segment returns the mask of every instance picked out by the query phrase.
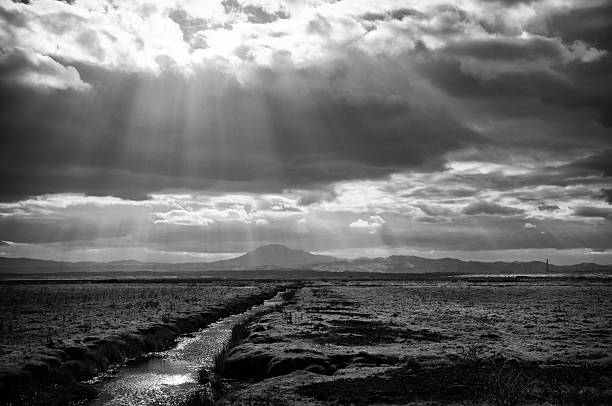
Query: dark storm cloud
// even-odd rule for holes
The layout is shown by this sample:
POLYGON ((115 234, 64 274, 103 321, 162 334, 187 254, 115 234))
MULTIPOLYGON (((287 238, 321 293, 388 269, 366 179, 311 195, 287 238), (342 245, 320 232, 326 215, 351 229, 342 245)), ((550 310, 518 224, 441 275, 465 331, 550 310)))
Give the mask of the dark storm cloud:
POLYGON ((605 201, 609 204, 612 204, 612 189, 601 189, 601 195, 605 201))
MULTIPOLYGON (((589 177, 592 184, 582 179, 570 178, 559 183, 560 175, 538 176, 537 180, 527 175, 506 177, 501 173, 489 173, 487 174, 466 176, 466 175, 457 176, 449 175, 436 181, 436 186, 425 186, 413 192, 402 195, 402 197, 424 201, 436 202, 443 205, 462 206, 461 213, 469 217, 476 216, 480 219, 484 217, 492 219, 498 216, 507 216, 517 219, 532 215, 548 217, 560 212, 562 207, 567 207, 569 201, 588 199, 598 202, 602 197, 598 191, 604 184, 600 178, 589 177), (512 204, 492 205, 489 200, 491 196, 502 197, 512 204), (465 198, 479 199, 483 201, 470 202, 465 198), (460 184, 463 188, 457 189, 460 184), (555 205, 551 202, 560 202, 555 205), (515 204, 520 207, 511 207, 515 204)), ((454 214, 448 214, 441 217, 455 218, 454 214)), ((421 208, 420 204, 416 206, 421 208)))
POLYGON ((490 189, 503 191, 547 185, 552 186, 564 187, 581 185, 586 187, 599 184, 606 181, 601 176, 605 176, 598 164, 594 166, 593 162, 600 163, 598 159, 591 160, 591 156, 565 165, 558 166, 552 165, 536 168, 523 174, 510 175, 500 171, 483 174, 460 175, 455 178, 456 182, 470 185, 478 189, 490 189))
MULTIPOLYGON (((543 37, 519 37, 520 32, 493 36, 481 39, 458 37, 436 50, 428 50, 421 44, 419 49, 423 59, 419 64, 420 72, 434 84, 453 96, 464 98, 500 101, 515 103, 520 100, 535 99, 549 106, 557 105, 573 111, 584 109, 591 110, 600 124, 608 126, 612 123, 612 98, 606 89, 612 86, 612 56, 604 51, 609 48, 609 35, 597 36, 589 32, 591 26, 609 25, 610 5, 586 8, 582 11, 570 10, 567 15, 586 13, 593 16, 593 21, 587 22, 578 17, 577 26, 557 24, 554 29, 547 26, 546 21, 532 22, 534 29, 539 29, 543 37), (570 34, 571 30, 585 31, 584 35, 570 34), (594 17, 600 11, 604 16, 594 17)), ((610 31, 603 29, 600 33, 610 31)), ((543 20, 547 17, 539 15, 543 20)))
POLYGON ((536 3, 542 0, 483 0, 483 2, 488 3, 497 3, 501 5, 508 6, 514 6, 522 4, 527 4, 536 3))
POLYGON ((31 82, 44 88, 65 87, 82 88, 87 86, 80 79, 79 75, 74 67, 63 65, 52 57, 42 56, 23 50, 18 50, 11 51, 0 50, 0 88, 3 92, 4 100, 0 101, 0 108, 12 102, 19 92, 18 88, 20 83, 31 82))
MULTIPOLYGON (((603 90, 611 82, 607 79, 596 83, 586 83, 582 86, 575 80, 570 80, 543 70, 531 72, 512 72, 500 74, 489 78, 480 77, 463 70, 459 61, 447 58, 442 58, 435 60, 430 60, 421 66, 421 72, 435 84, 453 96, 477 99, 486 99, 511 101, 515 103, 522 99, 535 99, 547 105, 559 105, 571 110, 586 108, 593 110, 601 123, 607 125, 612 102, 612 98, 609 93, 603 90)), ((527 57, 529 51, 525 50, 523 55, 527 57)), ((515 56, 523 53, 515 51, 515 56)))
MULTIPOLYGON (((433 52, 424 48, 398 57, 378 60, 345 50, 334 60, 300 69, 279 65, 259 69, 255 75, 257 84, 244 86, 215 68, 203 69, 190 78, 166 72, 159 77, 110 71, 77 63, 78 72, 64 61, 51 59, 36 64, 18 51, 8 51, 0 61, 3 100, 0 104, 0 123, 3 129, 0 175, 3 200, 59 191, 144 199, 153 191, 167 188, 208 189, 213 187, 259 191, 298 187, 320 187, 337 180, 381 177, 402 170, 436 171, 445 169, 446 153, 473 146, 479 152, 496 143, 517 144, 514 154, 530 148, 556 148, 560 151, 601 145, 610 135, 587 127, 569 127, 574 122, 584 123, 584 116, 576 120, 572 113, 588 110, 604 124, 612 99, 606 90, 607 76, 591 76, 578 67, 602 62, 564 64, 566 48, 554 38, 514 38, 464 39, 460 35, 433 52), (462 125, 461 117, 450 114, 441 101, 423 99, 404 86, 408 81, 405 72, 416 59, 421 74, 450 95, 469 101, 487 103, 482 112, 506 119, 526 100, 538 100, 544 105, 563 106, 569 113, 556 121, 554 142, 545 146, 543 137, 527 136, 525 141, 516 141, 515 137, 485 138, 462 125), (27 72, 60 77, 77 86, 82 78, 92 87, 85 92, 66 89, 41 89, 16 83, 20 74, 27 72), (464 68, 466 58, 477 61, 476 66, 525 63, 541 65, 543 69, 493 72, 489 77, 464 68), (572 135, 577 131, 584 133, 582 141, 572 135)), ((491 175, 491 180, 473 178, 474 183, 504 189, 541 182, 559 185, 582 181, 577 176, 600 170, 608 177, 607 156, 591 156, 565 170, 556 168, 516 177, 491 175)), ((444 6, 436 8, 436 35, 446 36, 462 30, 475 17, 458 7, 444 6)), ((207 23, 177 8, 168 14, 188 39, 196 35, 207 23)), ((413 9, 398 9, 376 15, 366 15, 361 18, 377 23, 384 19, 431 18, 413 9)), ((227 13, 261 13, 233 0, 222 3, 227 13)), ((332 29, 328 19, 318 15, 314 32, 327 37, 332 29)), ((70 30, 71 20, 54 19, 48 24, 55 33, 70 30)), ((553 125, 541 109, 525 108, 547 125, 553 125)), ((9 25, 25 24, 16 13, 4 12, 9 25)), ((571 29, 555 16, 555 32, 571 29)), ((579 25, 588 25, 587 19, 578 18, 579 25)), ((593 35, 583 34, 582 40, 593 40, 593 35)), ((291 54, 285 51, 284 60, 290 61, 291 54)), ((87 35, 82 41, 93 43, 87 35)))
MULTIPOLYGON (((474 196, 478 190, 474 188, 470 187, 469 188, 466 183, 465 187, 458 187, 455 185, 449 185, 446 187, 434 186, 430 186, 419 189, 407 194, 403 195, 405 197, 413 197, 429 199, 430 198, 458 198, 474 196)), ((460 181, 456 183, 465 183, 460 181)))
MULTIPOLYGON (((406 166, 415 168, 429 166, 433 168, 441 168, 440 152, 460 148, 468 140, 472 139, 476 141, 478 137, 454 122, 451 117, 440 118, 435 115, 430 117, 417 110, 413 111, 407 106, 398 106, 395 101, 375 98, 366 100, 355 100, 350 95, 340 96, 321 89, 310 95, 314 98, 313 103, 305 109, 301 106, 289 104, 284 95, 272 96, 269 100, 269 104, 276 113, 271 117, 278 147, 288 157, 297 158, 294 162, 309 166, 346 161, 349 163, 372 164, 377 167, 390 167, 398 169, 406 166), (305 126, 303 120, 310 121, 311 125, 305 126), (286 120, 287 116, 296 120, 286 120), (454 132, 454 137, 446 136, 454 132)), ((444 116, 444 112, 439 112, 439 116, 444 116)))
POLYGON ((336 191, 331 190, 314 190, 306 193, 299 198, 297 202, 298 206, 309 206, 318 203, 331 201, 337 197, 336 191))
POLYGON ((599 218, 607 219, 612 220, 612 208, 605 208, 586 206, 581 206, 574 209, 574 215, 582 217, 599 218))
POLYGON ((450 214, 448 210, 446 209, 441 209, 436 207, 432 207, 424 204, 417 205, 417 207, 426 214, 433 217, 446 215, 450 214))
MULTIPOLYGON (((7 96, 0 112, 0 121, 4 134, 1 140, 0 178, 4 200, 60 191, 142 198, 152 191, 168 188, 207 189, 221 183, 229 183, 253 190, 280 190, 284 188, 326 184, 332 181, 385 175, 403 169, 436 170, 444 167, 444 153, 478 142, 479 136, 461 125, 445 111, 416 104, 411 100, 375 92, 354 92, 350 89, 356 85, 355 71, 377 68, 375 61, 363 59, 365 68, 351 68, 346 72, 330 69, 286 70, 281 74, 266 70, 260 71, 258 85, 243 86, 229 75, 210 69, 189 78, 167 72, 159 77, 109 71, 78 64, 80 75, 91 87, 87 91, 44 89, 3 81, 1 92, 7 96), (293 86, 285 87, 286 80, 295 81, 293 86)), ((8 62, 0 70, 17 70, 8 62)))
POLYGON ((314 2, 262 6, 249 0, 224 0, 211 8, 185 4, 134 5, 130 3, 86 3, 36 2, 26 6, 5 2, 0 8, 0 183, 0 241, 16 241, 18 247, 1 243, 3 255, 50 254, 59 250, 84 258, 100 247, 110 259, 126 247, 158 251, 181 258, 184 253, 242 252, 268 242, 286 242, 295 247, 322 250, 381 247, 436 250, 460 250, 609 248, 610 231, 610 131, 612 127, 612 61, 608 29, 611 24, 609 2, 559 5, 552 1, 482 0, 476 3, 413 3, 409 9, 386 3, 314 2))
POLYGON ((541 204, 537 206, 538 210, 546 212, 554 212, 560 210, 560 208, 558 205, 550 204, 541 204))
POLYGON ((523 223, 514 221, 510 218, 498 217, 491 217, 490 221, 480 227, 474 228, 472 224, 461 220, 453 220, 452 226, 445 224, 427 224, 427 232, 417 229, 411 231, 397 230, 385 227, 381 230, 380 237, 385 245, 392 247, 398 247, 407 246, 424 248, 434 246, 440 250, 475 250, 542 249, 546 248, 567 249, 589 247, 593 249, 604 249, 609 248, 609 242, 612 238, 612 227, 595 227, 579 222, 558 222, 546 221, 538 222, 537 228, 525 228, 523 223))
POLYGON ((446 46, 444 53, 448 55, 468 56, 484 60, 520 61, 523 60, 536 60, 542 58, 554 61, 559 61, 563 56, 563 46, 553 39, 536 38, 525 40, 505 39, 503 38, 498 40, 478 40, 453 42, 446 46))
POLYGON ((610 35, 610 28, 612 25, 612 4, 608 1, 600 2, 587 2, 577 7, 569 9, 557 11, 550 15, 534 17, 531 27, 532 31, 539 34, 544 34, 559 37, 568 42, 572 42, 578 40, 586 41, 604 49, 612 50, 612 38, 610 35))
POLYGON ((498 215, 507 216, 521 214, 525 212, 523 210, 511 207, 504 206, 491 202, 482 201, 478 201, 470 204, 464 208, 462 212, 467 215, 478 215, 482 214, 491 215, 498 215))
POLYGON ((612 176, 612 149, 608 149, 600 152, 578 160, 569 165, 570 168, 582 169, 592 171, 599 174, 601 176, 608 177, 612 176))

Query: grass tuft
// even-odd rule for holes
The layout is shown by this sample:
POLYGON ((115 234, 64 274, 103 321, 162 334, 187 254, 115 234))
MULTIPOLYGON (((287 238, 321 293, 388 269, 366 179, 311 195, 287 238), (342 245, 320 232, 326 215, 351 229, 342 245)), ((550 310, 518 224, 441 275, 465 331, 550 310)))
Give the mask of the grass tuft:
POLYGON ((488 384, 488 393, 490 401, 496 406, 514 406, 524 404, 527 398, 534 390, 536 382, 522 371, 510 368, 502 367, 493 372, 488 384))

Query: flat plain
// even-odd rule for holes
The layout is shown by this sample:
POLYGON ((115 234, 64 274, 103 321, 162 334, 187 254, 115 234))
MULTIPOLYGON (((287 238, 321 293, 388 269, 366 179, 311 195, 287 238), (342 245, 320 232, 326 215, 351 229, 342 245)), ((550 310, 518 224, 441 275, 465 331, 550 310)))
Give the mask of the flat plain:
MULTIPOLYGON (((87 378, 111 364, 161 348, 168 348, 180 334, 193 331, 231 313, 239 312, 272 295, 291 286, 283 306, 242 323, 218 359, 213 373, 205 376, 209 389, 195 394, 193 404, 304 404, 523 405, 612 405, 612 281, 582 278, 511 280, 471 280, 441 278, 421 281, 339 280, 290 282, 258 282, 220 281, 204 283, 85 283, 17 284, 0 286, 0 359, 4 375, 22 369, 35 376, 38 364, 50 369, 79 361, 95 368, 75 377, 87 378)), ((70 390, 57 396, 52 403, 95 397, 95 393, 70 390)), ((75 380, 62 382, 51 376, 48 380, 65 386, 75 385, 75 380)), ((43 403, 37 398, 27 398, 33 404, 45 404, 47 393, 43 403)))
POLYGON ((228 352, 221 369, 226 376, 258 382, 225 395, 228 403, 254 402, 288 404, 489 404, 497 405, 548 404, 576 405, 609 404, 612 399, 611 363, 612 345, 612 289, 611 284, 576 280, 558 281, 541 280, 528 282, 429 282, 321 283, 304 286, 282 313, 271 313, 248 325, 242 342, 228 352))

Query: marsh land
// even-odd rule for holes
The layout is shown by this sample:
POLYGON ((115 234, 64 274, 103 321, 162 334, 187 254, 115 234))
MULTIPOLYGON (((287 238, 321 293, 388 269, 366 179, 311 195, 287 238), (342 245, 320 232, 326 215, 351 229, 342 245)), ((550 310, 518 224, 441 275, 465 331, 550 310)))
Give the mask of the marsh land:
POLYGON ((182 334, 194 332, 227 315, 237 313, 282 291, 289 291, 282 306, 242 321, 217 357, 213 369, 200 376, 200 388, 192 394, 190 404, 337 404, 586 405, 612 403, 612 284, 609 280, 580 278, 513 280, 496 280, 439 278, 435 280, 341 280, 289 282, 225 282, 179 283, 13 284, 0 286, 3 391, 24 404, 44 404, 34 393, 15 393, 16 383, 38 381, 47 401, 62 404, 96 398, 96 391, 85 380, 132 359, 171 347, 182 334))

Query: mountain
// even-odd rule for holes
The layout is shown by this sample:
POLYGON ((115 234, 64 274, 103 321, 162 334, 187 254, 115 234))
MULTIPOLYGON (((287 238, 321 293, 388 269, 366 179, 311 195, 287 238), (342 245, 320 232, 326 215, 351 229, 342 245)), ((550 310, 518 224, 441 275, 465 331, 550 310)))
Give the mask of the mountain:
MULTIPOLYGON (((433 259, 414 256, 405 256, 395 255, 385 258, 360 258, 352 260, 344 260, 315 265, 311 268, 317 271, 338 272, 400 273, 410 273, 414 274, 427 273, 491 274, 514 273, 536 274, 547 273, 547 264, 541 261, 519 262, 504 262, 500 261, 492 262, 466 261, 450 258, 433 259)), ((572 265, 549 265, 548 273, 567 272, 604 271, 612 270, 612 265, 602 265, 591 263, 583 263, 572 265)))
POLYGON ((235 269, 274 268, 293 268, 316 264, 339 261, 339 259, 331 256, 317 255, 298 249, 291 249, 283 245, 275 244, 272 244, 260 247, 241 256, 231 259, 212 262, 206 264, 206 268, 225 269, 235 269))
POLYGON ((126 260, 106 262, 63 262, 25 258, 10 258, 0 257, 0 272, 37 273, 78 272, 146 271, 196 271, 219 270, 270 269, 304 268, 312 265, 334 261, 341 261, 340 259, 332 256, 317 255, 298 249, 291 249, 285 246, 277 244, 270 244, 256 249, 238 257, 230 259, 211 262, 193 263, 180 263, 174 264, 126 260))
MULTIPOLYGON (((78 274, 108 273, 127 274, 133 272, 147 272, 157 274, 170 273, 193 274, 199 272, 228 272, 232 271, 261 270, 285 272, 300 270, 309 270, 324 273, 432 274, 438 273, 449 274, 492 274, 513 273, 536 274, 546 273, 546 263, 541 261, 521 262, 489 262, 467 261, 449 258, 433 259, 414 256, 396 255, 384 258, 370 258, 364 257, 350 260, 315 254, 277 244, 272 244, 260 247, 235 258, 212 262, 171 264, 167 263, 143 262, 130 260, 107 262, 61 262, 23 258, 0 258, 0 273, 27 274, 57 274, 61 273, 78 274)), ((587 272, 595 272, 612 271, 612 265, 602 265, 590 263, 562 266, 550 264, 548 273, 587 272)))
POLYGON ((59 266, 63 263, 59 262, 50 260, 44 260, 28 258, 14 258, 0 257, 0 270, 9 269, 36 268, 54 268, 59 266))

